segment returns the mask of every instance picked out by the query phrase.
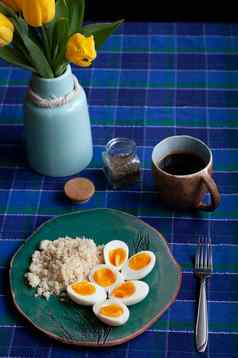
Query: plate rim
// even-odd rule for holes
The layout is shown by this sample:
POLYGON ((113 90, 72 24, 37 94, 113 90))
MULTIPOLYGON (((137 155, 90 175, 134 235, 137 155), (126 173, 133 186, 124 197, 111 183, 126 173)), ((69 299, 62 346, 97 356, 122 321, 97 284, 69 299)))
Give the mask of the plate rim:
POLYGON ((18 311, 34 328, 43 333, 49 337, 54 339, 62 343, 69 345, 85 347, 99 347, 103 348, 106 347, 110 347, 122 344, 127 342, 142 334, 158 320, 163 314, 176 300, 178 294, 181 288, 182 280, 182 272, 181 267, 173 256, 165 238, 159 231, 136 216, 132 214, 120 210, 108 208, 91 208, 93 209, 77 210, 72 212, 54 216, 54 217, 49 219, 37 227, 24 241, 16 251, 12 257, 10 261, 9 272, 9 279, 11 296, 13 301, 14 305, 18 311), (16 301, 14 289, 13 290, 11 276, 13 268, 14 260, 18 253, 31 238, 45 225, 59 218, 60 217, 69 216, 73 214, 80 214, 86 212, 96 211, 100 211, 100 210, 117 212, 135 218, 151 229, 156 232, 156 233, 164 243, 168 255, 172 260, 176 269, 178 276, 178 282, 177 287, 172 297, 164 308, 147 323, 134 333, 122 338, 102 343, 98 343, 89 341, 84 341, 66 340, 58 336, 51 332, 39 327, 25 314, 16 301))

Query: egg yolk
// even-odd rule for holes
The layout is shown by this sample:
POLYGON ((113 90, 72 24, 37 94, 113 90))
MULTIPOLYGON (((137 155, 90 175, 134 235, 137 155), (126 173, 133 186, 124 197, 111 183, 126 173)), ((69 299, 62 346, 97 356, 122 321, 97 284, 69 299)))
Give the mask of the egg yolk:
POLYGON ((91 295, 95 293, 96 291, 96 289, 94 285, 85 280, 85 281, 78 282, 71 285, 72 289, 77 293, 84 296, 89 295, 91 295))
POLYGON ((130 258, 130 259, 128 264, 131 269, 136 270, 136 271, 144 268, 145 267, 150 263, 151 259, 150 255, 147 253, 139 253, 130 258))
POLYGON ((109 252, 109 259, 111 264, 115 266, 119 266, 123 264, 126 258, 126 253, 124 249, 122 248, 115 248, 109 252))
POLYGON ((128 297, 134 294, 136 289, 135 290, 135 286, 133 282, 128 281, 123 283, 112 291, 112 296, 118 298, 123 298, 128 297))
POLYGON ((111 317, 118 317, 122 315, 123 314, 123 310, 121 306, 116 304, 109 304, 109 305, 101 307, 99 313, 104 316, 111 317))
POLYGON ((102 268, 94 272, 94 274, 93 277, 96 283, 100 285, 101 286, 105 287, 109 287, 110 286, 116 282, 116 277, 115 275, 110 269, 106 268, 102 268))

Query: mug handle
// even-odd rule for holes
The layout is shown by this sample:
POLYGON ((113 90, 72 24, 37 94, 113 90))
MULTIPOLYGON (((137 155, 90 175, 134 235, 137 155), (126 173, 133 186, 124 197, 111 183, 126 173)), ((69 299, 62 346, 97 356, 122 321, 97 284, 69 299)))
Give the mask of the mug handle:
POLYGON ((204 172, 201 178, 204 182, 208 190, 209 193, 210 191, 211 198, 211 202, 210 204, 206 204, 201 201, 198 203, 197 208, 197 209, 207 211, 213 211, 219 206, 220 202, 220 195, 217 186, 215 182, 211 176, 208 172, 204 172))

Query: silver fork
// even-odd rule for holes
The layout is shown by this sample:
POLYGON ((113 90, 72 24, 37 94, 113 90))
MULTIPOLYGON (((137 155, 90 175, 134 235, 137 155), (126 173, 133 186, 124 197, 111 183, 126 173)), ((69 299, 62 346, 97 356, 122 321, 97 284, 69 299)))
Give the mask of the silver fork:
POLYGON ((195 336, 196 340, 196 347, 199 352, 204 352, 206 349, 208 341, 208 318, 207 309, 206 286, 206 280, 211 276, 213 268, 212 257, 212 252, 211 239, 206 237, 199 239, 199 242, 195 258, 195 274, 200 281, 200 288, 198 309, 197 316, 195 336))

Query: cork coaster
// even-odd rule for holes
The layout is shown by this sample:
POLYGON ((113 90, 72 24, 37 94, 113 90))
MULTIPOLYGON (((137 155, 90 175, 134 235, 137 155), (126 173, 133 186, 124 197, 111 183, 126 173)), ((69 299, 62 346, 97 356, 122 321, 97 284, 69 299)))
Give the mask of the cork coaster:
POLYGON ((95 191, 95 187, 93 183, 89 179, 83 178, 73 178, 66 182, 64 187, 64 191, 66 196, 73 201, 81 203, 85 203, 86 202, 94 195, 95 191))

